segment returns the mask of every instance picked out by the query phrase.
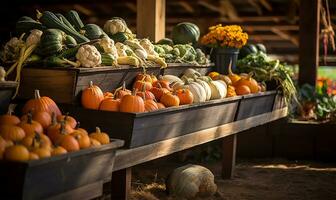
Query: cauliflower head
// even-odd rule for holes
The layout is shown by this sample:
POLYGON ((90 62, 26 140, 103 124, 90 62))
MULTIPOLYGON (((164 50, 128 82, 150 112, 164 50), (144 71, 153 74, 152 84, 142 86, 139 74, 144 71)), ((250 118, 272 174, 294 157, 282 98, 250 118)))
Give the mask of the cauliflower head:
POLYGON ((81 65, 82 66, 88 68, 92 68, 97 66, 101 64, 101 55, 98 50, 94 46, 90 45, 86 44, 88 45, 84 45, 79 48, 77 53, 76 56, 77 61, 79 61, 81 65))
POLYGON ((26 45, 29 46, 36 44, 36 45, 40 42, 41 38, 41 37, 43 33, 42 31, 37 29, 32 29, 34 30, 31 30, 29 35, 26 40, 26 45))
POLYGON ((144 48, 149 55, 153 55, 157 56, 158 54, 155 52, 154 47, 154 46, 149 39, 145 38, 146 39, 141 39, 140 41, 140 45, 144 48))
POLYGON ((127 51, 127 46, 122 43, 118 42, 115 44, 116 50, 117 48, 117 53, 119 57, 127 56, 126 49, 127 51))
POLYGON ((126 24, 123 20, 118 18, 114 18, 114 19, 109 20, 105 23, 103 28, 106 33, 109 34, 115 34, 119 32, 126 32, 131 34, 131 32, 128 28, 126 24))
POLYGON ((116 58, 118 58, 118 54, 117 49, 115 46, 115 44, 113 40, 108 37, 103 37, 99 42, 99 44, 103 49, 105 53, 111 54, 116 58))

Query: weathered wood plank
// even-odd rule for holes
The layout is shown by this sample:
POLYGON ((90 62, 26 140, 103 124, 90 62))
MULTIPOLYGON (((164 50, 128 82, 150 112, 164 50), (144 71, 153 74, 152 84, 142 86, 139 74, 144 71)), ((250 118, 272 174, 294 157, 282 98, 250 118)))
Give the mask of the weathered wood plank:
POLYGON ((117 150, 115 165, 113 170, 115 171, 126 168, 158 158, 186 149, 218 139, 246 130, 250 128, 254 127, 285 117, 287 114, 287 107, 282 109, 252 117, 246 119, 223 125, 199 131, 182 136, 170 139, 152 144, 132 149, 126 150, 117 150))
POLYGON ((129 199, 130 195, 131 187, 131 182, 132 172, 131 168, 125 168, 127 169, 123 169, 113 172, 111 183, 111 199, 114 200, 125 200, 129 199))

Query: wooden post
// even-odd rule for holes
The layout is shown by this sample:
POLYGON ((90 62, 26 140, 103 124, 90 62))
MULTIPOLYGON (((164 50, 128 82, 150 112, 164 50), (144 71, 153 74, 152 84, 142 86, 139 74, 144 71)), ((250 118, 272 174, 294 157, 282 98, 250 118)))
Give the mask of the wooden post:
POLYGON ((127 169, 122 169, 118 171, 113 172, 111 183, 111 200, 127 200, 130 198, 131 186, 131 180, 132 172, 131 168, 125 168, 127 169))
POLYGON ((165 37, 165 17, 166 11, 165 13, 166 5, 166 0, 137 0, 137 33, 136 33, 138 38, 148 38, 152 41, 156 42, 161 39, 165 37))
POLYGON ((320 18, 320 0, 310 0, 306 1, 300 1, 300 19, 299 17, 300 25, 299 36, 300 40, 299 49, 299 85, 302 85, 306 83, 310 84, 315 86, 316 82, 317 74, 317 70, 319 63, 319 40, 320 18))
POLYGON ((222 155, 222 178, 225 179, 229 179, 233 178, 234 170, 235 166, 236 152, 236 142, 237 138, 236 134, 234 134, 223 138, 222 155))

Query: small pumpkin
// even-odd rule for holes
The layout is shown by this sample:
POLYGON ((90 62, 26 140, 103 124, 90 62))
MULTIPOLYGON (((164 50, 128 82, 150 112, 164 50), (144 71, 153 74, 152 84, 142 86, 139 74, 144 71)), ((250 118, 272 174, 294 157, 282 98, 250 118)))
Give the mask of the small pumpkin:
POLYGON ((19 126, 9 125, 1 125, 0 128, 1 132, 1 136, 6 140, 10 140, 14 142, 18 142, 22 140, 26 135, 25 131, 20 127, 19 126))
POLYGON ((228 85, 227 89, 227 93, 226 97, 232 97, 237 96, 235 89, 236 88, 231 85, 228 85))
POLYGON ((102 91, 98 86, 95 85, 94 86, 92 81, 89 82, 89 87, 83 90, 81 98, 81 102, 84 108, 93 109, 97 110, 98 109, 101 102, 104 98, 104 95, 102 91))
POLYGON ((144 100, 147 99, 154 100, 155 98, 154 94, 150 91, 147 90, 143 91, 137 92, 137 95, 144 99, 144 100))
POLYGON ((180 101, 180 105, 191 104, 193 101, 193 95, 190 91, 189 89, 180 89, 176 91, 176 93, 180 101))
POLYGON ((79 145, 80 148, 83 149, 90 147, 91 143, 90 139, 88 135, 80 131, 75 130, 75 131, 70 134, 70 135, 74 136, 74 137, 77 141, 79 145))
POLYGON ((53 156, 66 154, 67 152, 67 150, 61 146, 59 146, 55 147, 51 152, 52 157, 53 156))
POLYGON ((106 98, 102 101, 100 105, 99 110, 110 111, 118 112, 119 111, 120 103, 120 99, 115 99, 111 97, 107 97, 109 98, 106 98))
POLYGON ((18 125, 20 123, 20 119, 17 116, 13 115, 12 116, 12 111, 8 110, 10 111, 6 114, 0 116, 0 125, 4 124, 11 125, 18 125))
POLYGON ((37 148, 32 150, 33 153, 37 154, 39 158, 47 158, 51 156, 51 152, 50 148, 42 147, 41 148, 37 148))
POLYGON ((29 152, 27 148, 25 146, 21 145, 17 144, 19 145, 14 145, 7 148, 6 149, 4 153, 4 158, 7 160, 15 161, 19 161, 21 162, 29 160, 29 152))
POLYGON ((238 75, 233 73, 232 70, 232 61, 230 61, 228 69, 228 77, 230 78, 232 85, 236 85, 234 84, 242 78, 238 75))
POLYGON ((44 135, 45 134, 34 133, 34 135, 30 135, 25 137, 21 142, 21 144, 22 144, 29 149, 42 148, 47 148, 51 149, 52 145, 52 144, 48 136, 44 135))
POLYGON ((231 80, 228 76, 224 75, 220 75, 216 77, 212 80, 220 80, 224 81, 227 85, 232 85, 232 81, 231 80))
POLYGON ((157 102, 158 109, 162 109, 167 107, 163 106, 165 105, 159 102, 157 102))
POLYGON ((106 98, 113 97, 113 93, 109 92, 104 92, 103 94, 104 96, 104 100, 106 98))
POLYGON ((136 75, 135 80, 135 81, 139 81, 137 80, 148 82, 153 83, 152 76, 148 74, 144 73, 140 73, 136 75))
POLYGON ((146 99, 144 102, 145 107, 145 111, 150 112, 150 111, 154 111, 159 109, 157 104, 154 100, 150 99, 146 99))
POLYGON ((57 120, 58 122, 65 121, 65 123, 69 125, 70 127, 74 129, 74 127, 75 129, 77 125, 77 121, 72 117, 68 115, 70 114, 68 112, 66 115, 62 115, 57 117, 57 120))
POLYGON ((125 95, 121 100, 120 107, 120 111, 123 112, 137 113, 138 112, 144 112, 145 110, 144 104, 144 100, 140 97, 136 95, 135 96, 133 91, 133 94, 129 95, 125 95))
POLYGON ((110 140, 109 135, 103 132, 102 133, 99 127, 96 127, 96 131, 90 134, 89 133, 89 137, 94 139, 101 143, 102 144, 109 144, 110 142, 110 140))
POLYGON ((159 87, 154 87, 150 90, 154 95, 156 100, 159 101, 160 101, 161 96, 165 93, 169 92, 169 90, 165 88, 159 87))
POLYGON ((31 111, 34 113, 39 111, 43 111, 47 112, 51 115, 53 112, 57 116, 61 115, 61 111, 60 110, 54 101, 50 98, 45 96, 41 97, 40 94, 39 90, 35 90, 35 98, 30 100, 26 102, 22 110, 23 114, 26 114, 31 111))
POLYGON ((156 76, 152 73, 150 76, 151 76, 152 82, 156 82, 158 80, 156 76))
POLYGON ((256 80, 252 78, 252 74, 247 74, 249 75, 241 76, 241 79, 234 84, 234 86, 239 87, 237 86, 245 85, 249 87, 252 94, 253 93, 257 93, 259 90, 259 86, 256 80))
POLYGON ((39 157, 36 153, 32 152, 29 152, 29 160, 38 160, 39 158, 39 157))
POLYGON ((91 147, 96 147, 101 146, 101 143, 97 140, 90 137, 91 146, 90 144, 91 147))
POLYGON ((172 93, 167 93, 163 94, 160 100, 166 107, 179 106, 180 102, 180 101, 177 95, 176 95, 172 93))
POLYGON ((80 150, 80 146, 79 143, 73 135, 64 135, 60 141, 59 145, 61 146, 69 152, 76 151, 80 150))
POLYGON ((169 90, 170 91, 173 89, 170 87, 170 83, 166 80, 163 80, 161 76, 158 81, 157 79, 157 81, 153 83, 153 87, 161 88, 165 88, 169 90))
POLYGON ((217 79, 215 78, 217 77, 221 74, 219 73, 214 71, 212 72, 211 72, 207 75, 213 80, 217 79))
POLYGON ((251 91, 249 87, 245 85, 239 85, 235 87, 235 92, 236 90, 237 95, 246 95, 251 93, 251 91))
POLYGON ((81 128, 80 127, 80 123, 78 120, 77 125, 75 129, 76 131, 80 131, 84 134, 88 135, 88 133, 85 129, 81 128))
POLYGON ((58 144, 62 137, 67 134, 73 132, 73 129, 67 124, 63 121, 64 122, 59 123, 56 121, 56 117, 53 117, 53 121, 51 126, 48 127, 47 132, 48 137, 54 142, 52 143, 58 144))
POLYGON ((143 80, 138 80, 134 82, 133 87, 135 89, 138 91, 142 91, 143 89, 147 90, 151 90, 152 88, 153 87, 151 82, 141 81, 143 80))
POLYGON ((33 114, 29 113, 27 115, 27 120, 25 121, 21 121, 19 125, 18 126, 22 128, 25 132, 27 137, 28 136, 36 134, 34 133, 42 134, 43 132, 43 128, 41 124, 33 120, 32 119, 32 115, 33 114))
POLYGON ((33 117, 32 119, 37 122, 40 123, 43 128, 43 129, 47 129, 51 124, 52 118, 51 120, 51 116, 48 112, 42 111, 37 111, 39 112, 34 112, 33 117))
POLYGON ((125 82, 123 82, 123 85, 115 90, 114 95, 115 98, 117 99, 121 99, 126 95, 130 95, 132 92, 130 90, 126 89, 125 82))

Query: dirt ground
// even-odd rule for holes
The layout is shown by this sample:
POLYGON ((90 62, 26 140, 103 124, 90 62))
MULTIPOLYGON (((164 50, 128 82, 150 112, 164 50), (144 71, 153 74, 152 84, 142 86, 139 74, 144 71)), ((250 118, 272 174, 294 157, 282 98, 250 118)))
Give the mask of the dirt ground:
MULTIPOLYGON (((209 200, 257 200, 261 199, 274 200, 330 200, 336 199, 336 164, 328 163, 321 163, 310 161, 291 161, 280 159, 262 159, 257 160, 238 160, 233 180, 222 180, 220 177, 220 163, 204 164, 200 164, 210 169, 214 174, 216 178, 216 183, 218 187, 218 192, 212 197, 202 199, 209 200)), ((135 167, 133 171, 132 192, 132 200, 175 200, 167 195, 165 191, 165 187, 164 183, 167 176, 174 168, 184 165, 175 161, 167 160, 158 160, 147 164, 135 167)))

